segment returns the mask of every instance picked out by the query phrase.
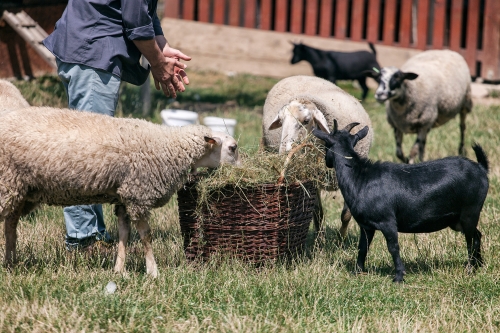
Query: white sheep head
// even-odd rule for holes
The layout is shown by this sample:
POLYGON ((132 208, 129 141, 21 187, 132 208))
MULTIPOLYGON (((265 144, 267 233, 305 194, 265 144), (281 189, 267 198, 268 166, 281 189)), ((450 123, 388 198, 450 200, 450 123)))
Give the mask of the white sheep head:
POLYGON ((211 137, 205 136, 204 139, 209 145, 208 149, 201 159, 195 162, 192 169, 193 173, 196 173, 196 169, 200 167, 216 168, 223 164, 240 165, 241 162, 239 156, 237 142, 233 137, 223 132, 213 131, 211 137))
POLYGON ((314 103, 305 99, 292 100, 289 104, 282 107, 269 127, 269 131, 275 129, 282 127, 282 131, 279 150, 280 155, 292 149, 293 143, 303 140, 308 134, 312 132, 313 128, 317 127, 324 132, 329 133, 329 130, 327 122, 324 116, 314 103))

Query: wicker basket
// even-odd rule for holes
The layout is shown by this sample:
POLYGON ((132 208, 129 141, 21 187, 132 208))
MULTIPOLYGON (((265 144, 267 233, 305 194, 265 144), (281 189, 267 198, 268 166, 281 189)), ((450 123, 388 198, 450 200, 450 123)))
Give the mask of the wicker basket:
POLYGON ((184 248, 187 260, 206 259, 216 253, 225 254, 255 263, 260 263, 302 253, 312 216, 317 193, 316 185, 309 181, 299 184, 266 184, 244 189, 232 186, 227 186, 210 194, 209 204, 202 211, 202 218, 197 218, 194 213, 197 203, 197 194, 195 182, 186 184, 178 193, 178 201, 181 231, 184 239, 184 248))

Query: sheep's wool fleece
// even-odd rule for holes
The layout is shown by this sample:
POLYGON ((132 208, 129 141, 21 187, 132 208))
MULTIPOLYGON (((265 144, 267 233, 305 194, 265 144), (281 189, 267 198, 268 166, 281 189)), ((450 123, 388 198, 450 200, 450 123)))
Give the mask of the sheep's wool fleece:
POLYGON ((182 185, 192 163, 204 155, 210 145, 205 142, 204 136, 211 136, 211 130, 204 126, 168 127, 154 124, 143 120, 118 118, 87 112, 64 109, 32 107, 11 112, 5 115, 0 123, 0 220, 24 201, 33 205, 40 203, 52 205, 71 205, 97 203, 120 203, 126 205, 127 212, 132 219, 147 217, 151 208, 159 207, 167 203, 170 198, 182 185))
POLYGON ((367 158, 373 138, 373 131, 370 118, 359 101, 355 98, 331 82, 314 76, 297 75, 289 77, 282 80, 275 84, 268 94, 263 109, 263 144, 267 147, 278 150, 280 144, 282 128, 269 130, 269 127, 282 107, 299 98, 307 99, 314 103, 318 109, 322 112, 326 119, 330 130, 333 130, 333 120, 336 119, 340 130, 352 122, 357 122, 361 123, 350 132, 355 133, 365 126, 369 126, 369 134, 356 145, 355 151, 363 157, 367 158))
POLYGON ((0 115, 8 111, 23 108, 29 107, 29 104, 24 98, 18 89, 11 82, 4 80, 0 80, 0 115))

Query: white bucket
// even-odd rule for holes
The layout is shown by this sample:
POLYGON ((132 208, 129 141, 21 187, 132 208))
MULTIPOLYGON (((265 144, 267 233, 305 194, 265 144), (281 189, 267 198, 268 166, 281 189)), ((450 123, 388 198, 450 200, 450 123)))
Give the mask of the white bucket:
POLYGON ((160 112, 160 115, 163 121, 163 124, 169 126, 182 126, 194 124, 198 124, 198 114, 195 112, 185 110, 169 109, 165 109, 160 112))
POLYGON ((234 136, 234 131, 236 124, 237 123, 235 119, 226 118, 212 117, 205 117, 203 120, 204 125, 205 125, 210 128, 214 131, 218 131, 222 132, 227 133, 232 136, 234 136))

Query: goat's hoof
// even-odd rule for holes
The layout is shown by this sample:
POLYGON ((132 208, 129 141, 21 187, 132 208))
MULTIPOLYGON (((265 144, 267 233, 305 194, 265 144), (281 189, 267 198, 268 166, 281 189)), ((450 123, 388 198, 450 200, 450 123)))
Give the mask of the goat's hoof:
POLYGON ((395 283, 403 283, 405 282, 403 278, 401 277, 395 277, 392 281, 395 283))

